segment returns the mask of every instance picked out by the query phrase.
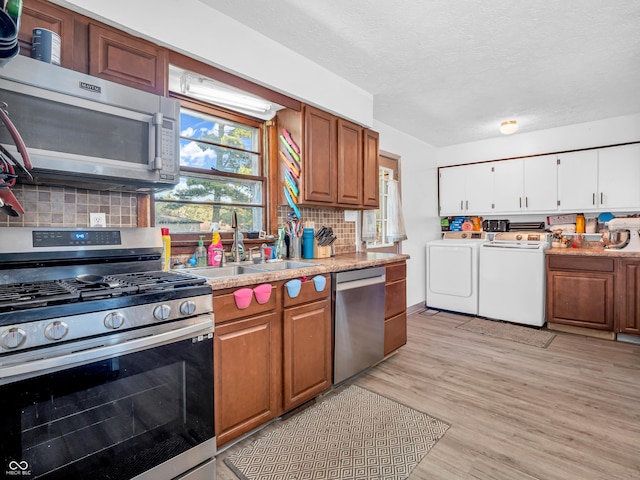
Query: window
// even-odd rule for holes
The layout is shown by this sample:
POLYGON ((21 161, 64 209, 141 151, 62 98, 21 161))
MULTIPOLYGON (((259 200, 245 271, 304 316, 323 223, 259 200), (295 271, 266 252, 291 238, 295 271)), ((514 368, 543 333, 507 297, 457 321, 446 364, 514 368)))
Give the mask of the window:
POLYGON ((257 231, 265 229, 265 181, 262 148, 263 123, 184 101, 180 117, 180 162, 181 170, 180 181, 172 190, 157 192, 155 196, 155 210, 156 226, 168 227, 172 233, 186 233, 209 232, 216 223, 221 231, 231 231, 232 212, 236 210, 240 231, 257 231))
POLYGON ((394 171, 390 168, 381 166, 379 169, 379 193, 380 206, 376 211, 376 240, 366 244, 367 248, 377 248, 381 247, 392 246, 394 243, 387 239, 388 207, 388 203, 389 181, 393 179, 394 171))

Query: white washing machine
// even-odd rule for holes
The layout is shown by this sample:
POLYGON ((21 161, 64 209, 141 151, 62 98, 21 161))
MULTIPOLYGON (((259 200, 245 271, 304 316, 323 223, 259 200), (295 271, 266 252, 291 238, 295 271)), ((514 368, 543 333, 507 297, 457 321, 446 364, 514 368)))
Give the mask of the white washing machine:
POLYGON ((462 232, 445 232, 442 239, 428 242, 426 246, 426 307, 474 315, 478 315, 478 281, 479 247, 488 241, 487 232, 464 231, 462 232))
POLYGON ((478 315, 493 319, 534 326, 543 326, 545 322, 545 294, 546 286, 545 263, 545 251, 549 246, 549 234, 537 232, 506 232, 497 233, 494 240, 483 245, 480 251, 479 286, 480 290, 478 315))

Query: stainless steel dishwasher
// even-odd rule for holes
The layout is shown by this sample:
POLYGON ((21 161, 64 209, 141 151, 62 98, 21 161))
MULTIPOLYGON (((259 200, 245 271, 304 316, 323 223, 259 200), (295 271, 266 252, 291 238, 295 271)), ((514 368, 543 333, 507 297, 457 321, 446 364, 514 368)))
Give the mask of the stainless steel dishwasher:
POLYGON ((375 267, 336 273, 333 274, 332 291, 334 327, 333 332, 333 344, 334 360, 333 383, 338 384, 379 362, 384 356, 385 267, 375 267))

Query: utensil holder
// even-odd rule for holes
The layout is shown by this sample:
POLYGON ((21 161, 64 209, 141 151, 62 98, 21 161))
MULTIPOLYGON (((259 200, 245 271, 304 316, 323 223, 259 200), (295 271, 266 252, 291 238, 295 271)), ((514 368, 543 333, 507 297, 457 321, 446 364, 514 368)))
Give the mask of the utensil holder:
POLYGON ((295 260, 299 260, 301 257, 301 249, 302 241, 301 237, 290 237, 290 241, 289 258, 295 260))

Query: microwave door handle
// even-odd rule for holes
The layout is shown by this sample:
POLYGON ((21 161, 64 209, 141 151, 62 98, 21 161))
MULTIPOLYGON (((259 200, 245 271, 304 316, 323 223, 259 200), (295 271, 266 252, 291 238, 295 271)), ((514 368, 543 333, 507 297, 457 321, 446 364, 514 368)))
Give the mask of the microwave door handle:
POLYGON ((155 137, 155 154, 152 166, 151 167, 152 170, 161 170, 163 161, 162 158, 162 136, 163 114, 160 112, 156 112, 153 117, 153 121, 155 137))

